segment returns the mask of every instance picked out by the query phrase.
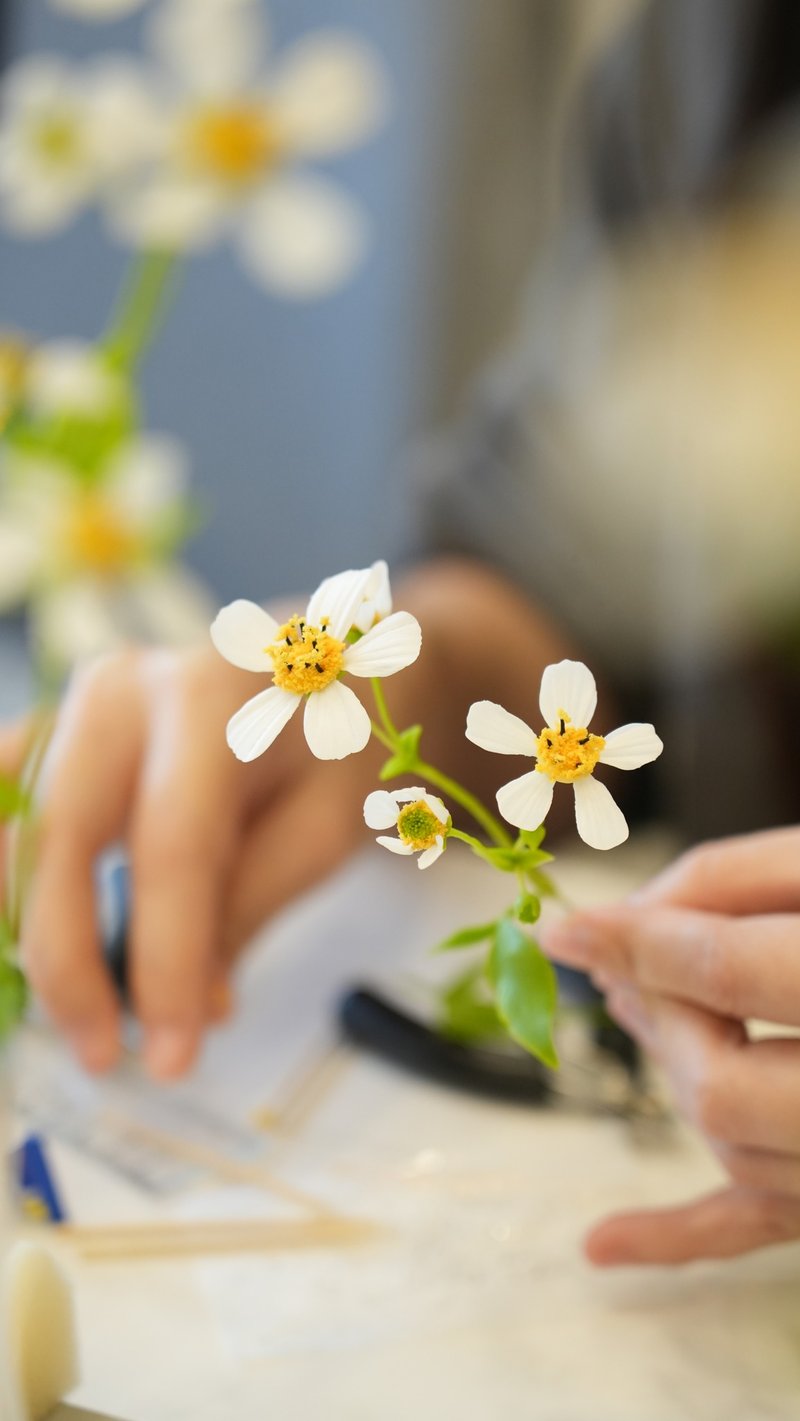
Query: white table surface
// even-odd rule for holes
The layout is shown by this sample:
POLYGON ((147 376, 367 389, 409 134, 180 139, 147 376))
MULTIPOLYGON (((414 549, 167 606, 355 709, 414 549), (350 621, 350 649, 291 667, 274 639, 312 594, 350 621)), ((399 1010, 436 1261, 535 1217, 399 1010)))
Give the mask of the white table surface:
MULTIPOLYGON (((297 1125, 266 1137, 269 1169, 328 1204, 388 1226, 379 1240, 348 1249, 207 1259, 90 1263, 67 1260, 75 1285, 85 1382, 72 1400, 132 1421, 244 1421, 247 1417, 335 1421, 393 1421, 409 1417, 484 1421, 488 1413, 515 1421, 766 1421, 800 1414, 800 1248, 784 1246, 730 1264, 600 1274, 584 1263, 579 1240, 590 1222, 611 1209, 677 1200, 714 1186, 720 1175, 701 1144, 683 1129, 650 1149, 637 1144, 626 1124, 490 1104, 426 1084, 361 1055, 343 1057, 316 1106, 297 1125)), ((443 969, 425 953, 438 936, 501 905, 503 883, 452 853, 427 875, 375 849, 286 916, 252 952, 242 974, 242 1013, 211 1043, 191 1090, 233 1119, 285 1101, 310 1058, 324 1056, 330 1036, 331 1005, 342 985, 361 979, 396 983, 443 969)), ((73 1215, 86 1221, 143 1217, 154 1207, 139 1191, 68 1147, 55 1148, 56 1162, 73 1215)), ((612 856, 586 855, 561 865, 564 887, 583 903, 613 896, 642 873, 642 850, 631 847, 612 856)), ((238 1199, 228 1189, 221 1198, 203 1192, 169 1208, 281 1210, 268 1200, 238 1199)))

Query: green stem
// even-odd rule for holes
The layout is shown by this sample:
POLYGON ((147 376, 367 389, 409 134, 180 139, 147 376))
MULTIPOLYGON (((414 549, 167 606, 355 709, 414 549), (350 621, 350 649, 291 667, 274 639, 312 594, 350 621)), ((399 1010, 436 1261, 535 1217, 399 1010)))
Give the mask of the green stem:
POLYGON ((102 343, 108 358, 115 367, 123 371, 132 371, 154 338, 165 316, 167 301, 174 287, 177 259, 175 253, 168 251, 150 251, 140 254, 132 263, 108 331, 102 343))
POLYGON ((422 760, 416 759, 409 765, 409 772, 419 775, 420 779, 436 787, 466 810, 497 846, 510 846, 513 842, 512 837, 500 822, 477 797, 467 790, 456 781, 422 760))
POLYGON ((389 749, 396 749, 400 736, 389 711, 381 679, 374 676, 371 680, 371 686, 381 723, 384 729, 386 738, 378 736, 389 749))
MULTIPOLYGON (((501 823, 478 798, 453 779, 417 757, 409 757, 407 764, 408 772, 441 790, 449 798, 466 810, 496 845, 509 846, 514 841, 501 823)), ((371 684, 380 721, 380 727, 373 722, 373 734, 386 748, 395 753, 403 754, 401 736, 390 714, 380 678, 371 678, 371 684)))

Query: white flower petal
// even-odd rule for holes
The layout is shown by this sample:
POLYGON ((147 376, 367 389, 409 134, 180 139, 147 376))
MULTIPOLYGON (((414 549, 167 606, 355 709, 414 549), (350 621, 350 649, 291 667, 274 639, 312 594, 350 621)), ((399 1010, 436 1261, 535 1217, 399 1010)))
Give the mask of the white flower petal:
POLYGON ((436 796, 424 792, 421 796, 428 807, 431 811, 442 823, 446 824, 449 817, 449 813, 443 801, 436 796))
POLYGON ((315 298, 338 287, 348 279, 362 258, 367 244, 366 218, 348 196, 333 183, 321 178, 287 174, 272 178, 244 212, 238 238, 243 262, 255 280, 271 291, 294 298, 315 298))
POLYGON ((628 770, 636 769, 656 759, 663 752, 663 743, 656 733, 651 723, 631 723, 613 731, 605 737, 605 745, 599 756, 599 761, 617 768, 628 770))
POLYGON ((36 528, 27 526, 24 522, 5 516, 0 521, 0 610, 5 610, 23 600, 30 592, 42 564, 42 550, 36 528))
POLYGON ((370 579, 364 593, 364 599, 360 608, 355 617, 353 625, 363 633, 369 631, 376 621, 388 616, 392 610, 392 598, 388 567, 385 561, 381 560, 373 564, 370 574, 370 579))
POLYGON ((543 673, 540 691, 540 708, 546 726, 557 726, 560 711, 567 713, 575 727, 586 728, 596 708, 597 698, 596 685, 593 675, 583 663, 564 659, 559 663, 548 665, 543 673))
POLYGON ((213 614, 213 600, 209 589, 181 563, 169 562, 145 567, 131 572, 125 591, 125 597, 130 606, 131 634, 138 640, 178 647, 202 646, 206 644, 209 622, 213 614))
POLYGON ((496 703, 486 700, 471 704, 467 715, 466 737, 481 748, 496 753, 532 756, 536 754, 537 737, 531 728, 518 717, 512 714, 496 703))
POLYGON ((379 622, 357 642, 346 649, 343 659, 344 670, 349 674, 360 677, 382 677, 392 675, 413 663, 419 655, 422 637, 421 629, 417 620, 408 612, 401 611, 392 614, 379 622))
POLYGON ((386 836, 378 836, 376 842, 390 851, 399 855, 408 856, 412 855, 415 851, 410 845, 399 839, 386 836))
POLYGON ((33 352, 28 366, 25 390, 26 400, 37 415, 48 416, 70 413, 98 417, 102 417, 117 406, 124 397, 124 385, 118 374, 109 368, 91 344, 76 340, 54 340, 42 344, 33 352))
POLYGON ((249 763, 267 750, 288 722, 300 704, 299 697, 279 687, 271 686, 246 702, 229 720, 226 732, 227 743, 238 759, 249 763))
POLYGON ((155 11, 148 26, 149 40, 158 57, 190 92, 208 97, 228 97, 244 91, 258 75, 264 61, 267 39, 266 19, 262 7, 251 0, 166 0, 155 11))
POLYGON ((144 179, 121 184, 106 201, 106 216, 111 233, 121 242, 136 247, 150 247, 170 251, 207 249, 220 237, 230 214, 230 197, 218 184, 167 170, 157 172, 144 179))
POLYGON ((325 760, 337 760, 364 749, 370 737, 371 725, 369 716, 354 693, 340 682, 335 681, 323 691, 310 694, 307 699, 304 720, 304 733, 310 749, 317 758, 325 760))
POLYGON ((271 87, 271 97, 279 127, 291 151, 299 154, 321 156, 339 152, 367 138, 380 124, 388 109, 388 87, 384 72, 375 53, 363 43, 335 32, 316 31, 284 50, 271 87))
POLYGON ((364 819, 368 827, 372 829, 384 829, 395 825, 398 817, 398 808, 396 797, 385 790, 376 790, 369 794, 364 803, 364 819))
POLYGON ((626 841, 629 832, 626 820, 607 788, 591 775, 574 781, 576 824, 581 838, 590 846, 599 850, 608 850, 626 841))
POLYGON ((234 665, 247 670, 268 673, 272 671, 272 662, 267 649, 276 639, 279 628, 277 621, 261 607, 251 601, 239 599, 221 609, 211 626, 210 632, 213 643, 222 656, 234 665))
POLYGON ((79 662, 116 649, 128 639, 119 600, 102 580, 88 577, 58 584, 32 600, 33 640, 45 662, 64 671, 79 662))
POLYGON ((408 787, 403 789, 394 790, 390 792, 392 796, 398 804, 417 801, 425 798, 426 792, 424 787, 408 787))
POLYGON ((324 579, 310 599, 306 612, 306 622, 318 628, 324 620, 331 635, 343 641, 354 626, 371 581, 373 569, 368 568, 357 570, 348 570, 324 579))
POLYGON ((106 487, 110 500, 125 519, 145 528, 183 497, 189 485, 188 459, 184 446, 171 436, 151 434, 134 438, 122 445, 106 465, 106 487))
POLYGON ((496 798, 499 810, 507 821, 520 829, 533 830, 541 825, 552 803, 554 784, 547 776, 535 769, 499 788, 496 798))
POLYGON ((426 869, 434 863, 442 854, 444 850, 444 841, 442 835, 437 835, 435 845, 424 851, 420 856, 418 860, 418 868, 422 870, 426 869))

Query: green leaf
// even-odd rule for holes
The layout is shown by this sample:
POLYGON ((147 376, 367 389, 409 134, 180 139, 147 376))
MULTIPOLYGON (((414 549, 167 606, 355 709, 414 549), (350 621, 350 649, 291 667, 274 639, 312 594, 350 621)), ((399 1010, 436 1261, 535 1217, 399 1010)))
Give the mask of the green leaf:
POLYGON ((379 778, 383 781, 402 776, 412 771, 419 757, 419 745, 423 729, 422 725, 414 725, 401 733, 398 737, 396 751, 385 763, 380 772, 379 778))
POLYGON ((504 1035, 504 1029, 496 1008, 488 994, 482 965, 478 964, 460 976, 444 990, 440 1002, 439 1028, 443 1034, 457 1040, 466 1041, 485 1039, 504 1035))
POLYGON ((557 984, 554 969, 537 945, 507 916, 498 923, 487 971, 495 993, 497 1009, 511 1036, 546 1065, 554 1069, 559 1065, 552 1034, 557 1002, 557 984))
POLYGON ((545 836, 545 825, 540 825, 536 830, 521 830, 518 838, 518 842, 533 850, 538 850, 545 836))
POLYGON ((493 936, 497 926, 496 920, 489 923, 465 928, 454 933, 440 942, 434 950, 438 952, 450 951, 474 945, 487 940, 493 936))
POLYGON ((541 904, 536 896, 527 892, 521 892, 514 905, 513 913, 518 920, 527 924, 534 924, 538 919, 541 912, 541 904))
POLYGON ((31 806, 31 795, 12 777, 0 773, 0 822, 4 822, 14 817, 22 815, 28 812, 31 806))
POLYGON ((28 994, 25 979, 19 967, 7 960, 0 959, 0 1039, 7 1035, 20 1020, 26 1007, 28 994))

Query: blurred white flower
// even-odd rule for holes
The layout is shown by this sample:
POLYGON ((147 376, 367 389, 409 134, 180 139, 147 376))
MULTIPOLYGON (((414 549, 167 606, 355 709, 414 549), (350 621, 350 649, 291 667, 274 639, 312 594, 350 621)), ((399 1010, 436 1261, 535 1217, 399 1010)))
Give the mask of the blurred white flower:
POLYGON ((611 849, 628 838, 627 821, 606 787, 592 776, 598 762, 625 770, 636 769, 658 758, 664 747, 651 724, 630 723, 604 737, 589 732, 586 727, 596 709, 597 695, 594 677, 583 663, 566 660, 545 667, 540 688, 540 709, 546 725, 538 736, 523 720, 490 701, 473 703, 468 712, 466 738, 493 753, 533 756, 537 759, 536 769, 504 785, 497 793, 498 808, 508 822, 526 831, 539 828, 552 804, 555 782, 573 785, 577 828, 584 842, 597 849, 611 849))
POLYGON ((161 126, 158 108, 148 89, 143 71, 127 60, 105 60, 84 71, 75 70, 56 57, 36 56, 19 61, 4 78, 0 98, 0 203, 6 225, 23 235, 44 235, 63 228, 107 187, 155 151, 161 126))
POLYGON ((169 559, 186 523, 186 469, 181 449, 167 437, 143 436, 129 441, 112 453, 100 481, 87 482, 56 461, 9 452, 0 497, 0 609, 29 603, 35 638, 48 660, 61 666, 135 638, 171 642, 197 641, 207 633, 209 598, 198 582, 169 559))
POLYGON ((340 759, 364 749, 371 735, 370 717, 353 691, 339 679, 344 674, 368 678, 392 675, 416 661, 421 645, 421 630, 415 618, 402 610, 379 621, 354 643, 347 640, 365 603, 365 594, 375 579, 375 568, 345 572, 325 580, 313 595, 304 614, 294 616, 282 626, 263 608, 243 599, 222 608, 211 627, 211 637, 218 651, 231 663, 244 669, 272 675, 272 685, 249 700, 228 722, 227 742, 239 760, 251 761, 266 751, 304 701, 304 733, 311 752, 321 759, 340 759))
POLYGON ((112 227, 126 240, 137 245, 181 250, 207 247, 232 230, 245 265, 262 285, 298 297, 315 295, 338 284, 351 272, 365 248, 366 222, 359 208, 338 186, 323 177, 296 169, 297 162, 339 153, 370 136, 386 112, 386 83, 377 59, 364 43, 330 30, 311 34, 287 48, 271 67, 264 62, 265 38, 260 12, 249 0, 168 0, 153 17, 154 44, 175 78, 159 158, 117 195, 111 207, 112 227))
POLYGON ((411 787, 397 791, 377 790, 367 796, 364 805, 364 820, 371 829, 397 828, 397 838, 379 834, 376 841, 390 851, 400 855, 419 854, 418 867, 425 870, 443 854, 450 817, 443 801, 423 788, 411 787))

